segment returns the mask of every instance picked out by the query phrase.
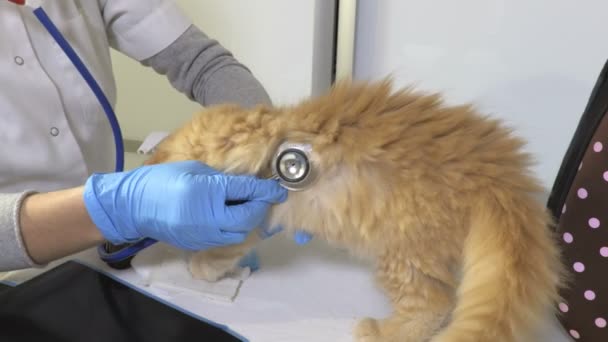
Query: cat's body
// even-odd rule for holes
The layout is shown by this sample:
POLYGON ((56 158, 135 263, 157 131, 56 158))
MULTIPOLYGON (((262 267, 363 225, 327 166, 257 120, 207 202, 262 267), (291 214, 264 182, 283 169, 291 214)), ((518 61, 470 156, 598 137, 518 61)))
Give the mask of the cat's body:
MULTIPOLYGON (((319 173, 318 179, 308 190, 290 193, 287 201, 272 208, 269 221, 283 226, 287 232, 303 229, 334 245, 349 248, 353 253, 376 259, 378 281, 394 304, 394 315, 383 320, 365 319, 357 326, 357 341, 443 342, 480 341, 489 342, 534 341, 532 334, 541 320, 553 311, 563 273, 556 244, 549 227, 551 223, 545 208, 536 197, 541 188, 529 172, 529 157, 521 151, 523 143, 498 122, 477 114, 470 106, 444 106, 437 95, 426 95, 407 90, 393 92, 389 81, 372 84, 341 83, 323 96, 305 101, 292 107, 243 109, 233 106, 219 106, 207 109, 161 144, 148 164, 195 158, 222 171, 270 177, 270 161, 280 143, 287 141, 313 144, 313 162, 319 173)), ((222 276, 254 245, 257 238, 253 233, 247 244, 198 253, 192 258, 191 269, 194 275, 213 280, 222 276)))

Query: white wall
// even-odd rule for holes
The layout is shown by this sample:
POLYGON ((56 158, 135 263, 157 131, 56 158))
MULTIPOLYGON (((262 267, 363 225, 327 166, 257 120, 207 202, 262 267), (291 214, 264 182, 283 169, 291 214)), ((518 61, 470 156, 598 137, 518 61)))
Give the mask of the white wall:
MULTIPOLYGON (((275 104, 291 103, 324 90, 330 85, 331 78, 334 0, 258 0, 254 1, 232 0, 177 0, 183 9, 206 34, 219 41, 253 72, 266 88, 275 104)), ((118 96, 117 113, 125 138, 142 139, 150 132, 155 130, 168 131, 176 128, 188 120, 200 106, 173 89, 165 78, 114 51, 112 55, 117 78, 118 96)))
POLYGON ((597 77, 608 55, 608 16, 608 2, 601 0, 578 1, 556 0, 424 0, 359 0, 354 77, 377 79, 392 73, 400 85, 415 83, 425 89, 444 91, 449 102, 475 101, 482 110, 502 118, 517 128, 518 133, 529 140, 528 150, 535 154, 538 161, 536 170, 548 188, 552 185, 563 156, 597 77))

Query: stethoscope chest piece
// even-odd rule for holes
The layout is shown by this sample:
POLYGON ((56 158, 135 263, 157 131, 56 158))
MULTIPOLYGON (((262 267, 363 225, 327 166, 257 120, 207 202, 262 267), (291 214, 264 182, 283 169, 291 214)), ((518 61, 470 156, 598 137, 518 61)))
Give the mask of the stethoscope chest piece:
POLYGON ((273 174, 279 181, 282 186, 289 190, 296 191, 304 190, 312 184, 316 177, 316 171, 311 160, 312 147, 308 144, 292 143, 287 142, 280 145, 274 158, 272 164, 273 174))

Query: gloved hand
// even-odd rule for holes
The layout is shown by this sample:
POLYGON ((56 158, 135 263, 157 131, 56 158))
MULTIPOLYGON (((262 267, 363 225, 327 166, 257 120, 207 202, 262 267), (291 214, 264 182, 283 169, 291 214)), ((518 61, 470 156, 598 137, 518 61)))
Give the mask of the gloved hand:
POLYGON ((202 250, 212 247, 243 242, 250 231, 263 222, 270 205, 286 201, 287 191, 274 180, 263 180, 248 176, 227 175, 197 161, 187 161, 145 166, 125 172, 92 175, 85 184, 84 201, 89 215, 104 237, 113 244, 130 243, 146 237, 171 244, 179 248, 189 250, 202 250), (243 204, 227 205, 226 201, 244 200, 243 204))

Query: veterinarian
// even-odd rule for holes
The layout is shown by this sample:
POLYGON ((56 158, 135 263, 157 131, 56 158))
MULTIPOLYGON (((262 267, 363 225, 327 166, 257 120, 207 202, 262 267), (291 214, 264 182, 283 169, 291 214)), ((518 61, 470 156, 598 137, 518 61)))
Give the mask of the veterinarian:
MULTIPOLYGON (((143 167, 127 172, 113 173, 114 161, 113 135, 101 106, 77 71, 28 8, 0 0, 0 85, 0 111, 2 122, 0 128, 0 267, 2 271, 43 266, 49 262, 99 244, 106 240, 118 245, 148 237, 186 249, 196 250, 242 242, 250 230, 262 223, 270 206, 285 200, 288 194, 275 181, 223 174, 201 163, 191 161, 143 167), (247 203, 237 206, 225 206, 226 199, 247 199, 247 203)), ((176 90, 202 105, 232 102, 247 106, 271 102, 265 90, 248 69, 233 57, 229 51, 203 33, 170 0, 116 0, 76 1, 48 1, 43 5, 46 11, 86 64, 112 102, 117 99, 110 56, 111 47, 165 76, 176 90)))

